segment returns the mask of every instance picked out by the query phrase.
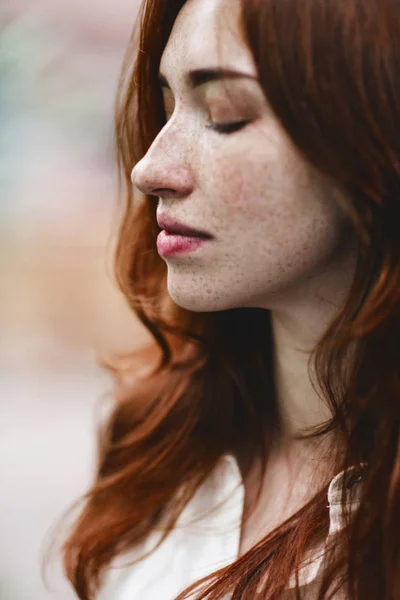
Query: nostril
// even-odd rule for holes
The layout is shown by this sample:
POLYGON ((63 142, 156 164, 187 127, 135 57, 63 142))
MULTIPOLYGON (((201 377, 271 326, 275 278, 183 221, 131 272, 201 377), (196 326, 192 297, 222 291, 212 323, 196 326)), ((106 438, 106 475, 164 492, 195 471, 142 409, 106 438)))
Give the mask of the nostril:
POLYGON ((160 198, 165 197, 171 198, 178 197, 179 193, 175 189, 169 188, 157 188, 152 190, 151 195, 154 195, 160 197, 160 198))
POLYGON ((193 191, 194 185, 194 177, 192 172, 187 168, 180 165, 162 164, 151 162, 146 154, 146 157, 136 164, 131 173, 131 180, 134 186, 141 192, 146 195, 173 198, 182 198, 187 196, 193 191))

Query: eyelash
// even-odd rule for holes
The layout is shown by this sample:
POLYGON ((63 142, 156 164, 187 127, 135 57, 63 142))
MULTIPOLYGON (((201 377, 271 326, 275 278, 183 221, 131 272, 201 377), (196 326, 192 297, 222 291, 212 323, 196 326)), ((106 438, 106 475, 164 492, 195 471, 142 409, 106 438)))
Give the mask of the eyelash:
MULTIPOLYGON (((251 122, 248 120, 242 120, 242 121, 227 123, 222 123, 220 124, 209 121, 206 126, 206 128, 211 130, 219 134, 226 135, 232 134, 244 128, 244 127, 251 122)), ((166 113, 164 108, 164 118, 167 123, 166 113)))
POLYGON ((207 128, 212 130, 220 134, 227 135, 232 134, 240 130, 246 126, 249 122, 248 120, 246 121, 235 122, 229 123, 222 123, 220 124, 211 122, 207 124, 207 128))

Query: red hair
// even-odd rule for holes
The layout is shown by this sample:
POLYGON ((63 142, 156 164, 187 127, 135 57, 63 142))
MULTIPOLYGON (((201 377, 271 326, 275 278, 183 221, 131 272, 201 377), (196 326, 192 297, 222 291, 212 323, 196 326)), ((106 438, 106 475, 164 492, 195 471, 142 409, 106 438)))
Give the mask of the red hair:
MULTIPOLYGON (((335 552, 325 570, 319 600, 331 598, 342 575, 353 600, 400 599, 400 177, 400 8, 394 0, 360 2, 356 0, 242 0, 242 26, 257 66, 261 85, 277 118, 304 157, 346 192, 347 208, 357 236, 359 253, 354 280, 348 298, 311 355, 319 389, 332 411, 332 420, 306 434, 316 437, 334 431, 342 450, 333 456, 334 473, 360 462, 368 463, 359 509, 338 537, 335 552)), ((268 456, 268 440, 278 416, 273 379, 271 323, 269 310, 239 309, 207 314, 191 313, 173 304, 166 289, 166 264, 156 252, 157 223, 155 198, 133 198, 130 177, 134 165, 143 157, 166 121, 157 77, 160 60, 174 22, 185 0, 146 0, 141 11, 139 39, 134 36, 126 58, 116 109, 116 133, 121 179, 126 200, 115 261, 117 281, 133 310, 155 340, 146 350, 154 366, 145 376, 137 372, 140 353, 127 358, 127 371, 135 379, 130 386, 124 384, 122 365, 113 367, 119 376, 113 411, 103 430, 97 475, 64 547, 65 570, 81 600, 93 600, 105 570, 116 555, 135 546, 167 515, 170 531, 186 503, 226 451, 237 453, 245 446, 250 456, 268 456)), ((307 505, 231 565, 206 578, 198 597, 216 600, 233 591, 233 598, 279 599, 291 573, 314 541, 328 533, 325 486, 307 505), (261 580, 264 590, 257 594, 261 580)))

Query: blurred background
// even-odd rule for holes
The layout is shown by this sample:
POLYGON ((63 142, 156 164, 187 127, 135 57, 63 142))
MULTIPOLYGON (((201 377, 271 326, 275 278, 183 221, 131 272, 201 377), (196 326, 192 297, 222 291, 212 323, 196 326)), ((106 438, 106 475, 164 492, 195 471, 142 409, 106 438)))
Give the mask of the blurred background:
POLYGON ((92 478, 95 455, 95 436, 101 399, 113 390, 111 378, 96 365, 96 355, 133 348, 147 338, 130 313, 113 280, 112 254, 117 218, 116 179, 112 116, 116 85, 125 48, 136 16, 139 0, 0 0, 0 216, 0 477, 0 600, 71 600, 76 597, 55 567, 48 590, 41 579, 41 562, 49 532, 64 511, 84 492, 92 478))

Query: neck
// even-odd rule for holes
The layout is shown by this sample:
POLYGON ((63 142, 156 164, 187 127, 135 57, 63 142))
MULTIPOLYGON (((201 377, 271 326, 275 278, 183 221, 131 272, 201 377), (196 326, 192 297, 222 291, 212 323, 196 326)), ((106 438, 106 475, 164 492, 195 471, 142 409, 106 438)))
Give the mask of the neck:
POLYGON ((298 342, 300 336, 296 335, 295 327, 291 327, 289 322, 274 315, 272 320, 274 344, 274 371, 276 399, 281 419, 281 434, 284 439, 290 439, 304 428, 319 425, 331 417, 331 412, 311 383, 314 373, 312 369, 313 365, 309 363, 312 348, 303 343, 298 342))
POLYGON ((290 298, 280 298, 271 309, 271 317, 274 352, 275 391, 281 417, 282 433, 284 439, 290 439, 302 429, 322 424, 332 416, 330 410, 322 398, 321 393, 314 388, 312 381, 316 382, 313 362, 309 363, 312 351, 324 334, 341 307, 343 306, 350 289, 354 274, 356 259, 356 250, 343 249, 343 255, 338 257, 325 271, 310 279, 304 284, 300 292, 290 294, 290 298))

